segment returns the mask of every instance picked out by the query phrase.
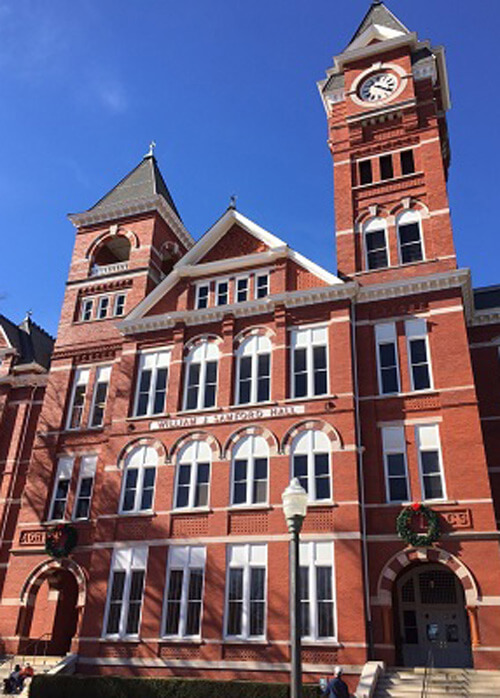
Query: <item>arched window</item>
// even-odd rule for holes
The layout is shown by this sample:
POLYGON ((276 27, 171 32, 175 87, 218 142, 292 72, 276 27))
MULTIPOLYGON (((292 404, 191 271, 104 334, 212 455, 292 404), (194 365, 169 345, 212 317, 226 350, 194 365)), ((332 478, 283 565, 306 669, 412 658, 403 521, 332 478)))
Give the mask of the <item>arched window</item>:
POLYGON ((213 407, 216 403, 217 379, 219 352, 217 345, 213 342, 205 340, 193 347, 186 360, 186 375, 185 388, 184 409, 189 410, 195 410, 213 407))
POLYGON ((421 225, 421 218, 419 212, 412 210, 407 210, 398 217, 397 221, 398 239, 399 255, 401 264, 407 264, 420 261, 424 259, 421 225))
POLYGON ((268 498, 269 447, 264 437, 260 436, 248 435, 240 440, 233 449, 232 466, 232 492, 231 501, 232 505, 249 505, 266 503, 268 498))
POLYGON ((175 497, 175 508, 195 508, 208 506, 209 498, 210 469, 212 454, 209 444, 205 441, 191 441, 183 446, 179 453, 177 461, 177 475, 175 497))
POLYGON ((371 270, 388 267, 389 265, 389 258, 387 240, 387 234, 386 223, 384 219, 378 217, 372 219, 366 223, 363 228, 366 258, 366 269, 371 270))
POLYGON ((309 501, 331 500, 331 484, 330 461, 331 444, 329 438, 324 432, 317 430, 307 430, 298 434, 292 442, 292 477, 297 477, 309 496, 309 501))
POLYGON ((151 510, 153 506, 154 490, 158 460, 158 453, 152 446, 140 445, 133 449, 126 457, 124 465, 121 504, 120 513, 131 513, 151 510))
POLYGON ((251 336, 242 342, 237 351, 237 373, 236 404, 244 404, 268 401, 270 397, 270 362, 272 347, 270 340, 265 336, 251 336))

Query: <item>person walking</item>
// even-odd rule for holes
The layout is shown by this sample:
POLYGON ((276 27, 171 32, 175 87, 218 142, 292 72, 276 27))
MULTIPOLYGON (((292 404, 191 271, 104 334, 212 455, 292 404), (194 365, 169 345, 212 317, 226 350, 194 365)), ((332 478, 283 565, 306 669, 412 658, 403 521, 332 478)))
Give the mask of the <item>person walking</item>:
POLYGON ((323 693, 323 695, 329 698, 350 698, 348 687, 341 677, 343 672, 342 667, 335 667, 333 674, 333 678, 329 681, 323 693))

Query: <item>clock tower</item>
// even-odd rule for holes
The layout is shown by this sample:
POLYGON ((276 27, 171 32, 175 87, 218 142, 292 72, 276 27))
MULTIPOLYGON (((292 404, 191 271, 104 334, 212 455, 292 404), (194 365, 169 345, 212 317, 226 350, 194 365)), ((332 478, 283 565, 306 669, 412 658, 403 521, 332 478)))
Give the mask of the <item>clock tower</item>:
POLYGON ((444 49, 420 40, 379 0, 371 6, 345 50, 333 59, 335 63, 319 86, 328 121, 328 141, 334 162, 337 266, 340 277, 357 280, 361 285, 394 281, 400 278, 442 273, 457 268, 452 234, 446 182, 449 163, 449 146, 445 114, 450 104, 444 49))

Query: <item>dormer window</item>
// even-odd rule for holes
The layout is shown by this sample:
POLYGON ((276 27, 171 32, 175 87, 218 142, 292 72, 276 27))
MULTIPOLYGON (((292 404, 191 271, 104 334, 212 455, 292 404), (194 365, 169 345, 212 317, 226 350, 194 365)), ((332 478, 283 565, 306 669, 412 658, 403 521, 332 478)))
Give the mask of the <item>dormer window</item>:
POLYGON ((210 287, 208 283, 206 284, 201 284, 197 286, 196 299, 196 309, 203 309, 208 307, 210 287))
POLYGON ((241 277, 236 280, 236 302, 241 303, 239 302, 244 302, 248 300, 249 290, 249 277, 241 277))
POLYGON ((229 304, 229 280, 222 280, 217 282, 217 291, 216 289, 217 304, 218 306, 225 305, 229 304))
POLYGON ((263 274, 256 274, 255 291, 255 295, 257 299, 263 298, 269 295, 269 275, 267 272, 263 274))
POLYGON ((261 299, 267 297, 271 291, 271 278, 269 269, 265 269, 235 276, 227 276, 201 281, 195 284, 194 303, 194 309, 199 310, 215 306, 216 307, 248 302, 252 299, 261 299))

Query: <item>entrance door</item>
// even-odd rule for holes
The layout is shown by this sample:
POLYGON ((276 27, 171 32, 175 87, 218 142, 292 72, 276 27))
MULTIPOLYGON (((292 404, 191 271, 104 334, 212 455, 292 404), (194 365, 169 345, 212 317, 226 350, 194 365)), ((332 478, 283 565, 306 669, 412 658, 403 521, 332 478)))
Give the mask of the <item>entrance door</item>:
POLYGON ((471 644, 463 590, 458 577, 441 565, 424 564, 412 569, 401 578, 397 587, 399 615, 399 629, 402 658, 405 666, 424 666, 429 663, 431 654, 434 667, 472 667, 471 644))

